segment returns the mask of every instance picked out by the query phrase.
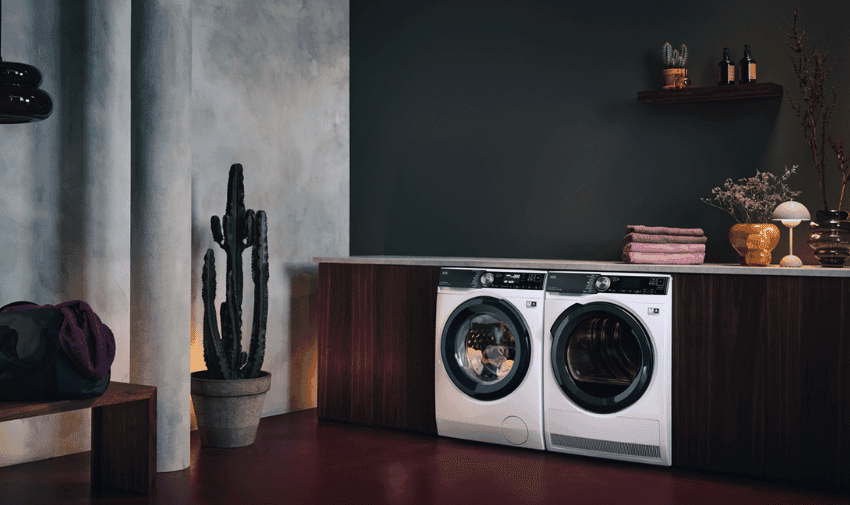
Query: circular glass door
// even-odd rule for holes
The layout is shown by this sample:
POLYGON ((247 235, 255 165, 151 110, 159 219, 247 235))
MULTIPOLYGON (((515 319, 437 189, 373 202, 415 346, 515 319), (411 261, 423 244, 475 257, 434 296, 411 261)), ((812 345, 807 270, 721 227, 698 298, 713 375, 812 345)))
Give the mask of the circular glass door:
POLYGON ((471 397, 482 400, 493 400, 505 397, 517 388, 527 373, 530 362, 531 349, 529 331, 523 318, 509 302, 492 297, 482 296, 468 300, 456 308, 449 317, 444 327, 441 343, 442 360, 449 377, 460 390, 471 397))
POLYGON ((608 413, 622 410, 637 401, 649 386, 654 364, 654 352, 648 333, 638 319, 618 305, 600 302, 583 305, 575 305, 560 315, 551 330, 553 340, 551 357, 554 376, 564 393, 579 406, 591 412, 608 413))

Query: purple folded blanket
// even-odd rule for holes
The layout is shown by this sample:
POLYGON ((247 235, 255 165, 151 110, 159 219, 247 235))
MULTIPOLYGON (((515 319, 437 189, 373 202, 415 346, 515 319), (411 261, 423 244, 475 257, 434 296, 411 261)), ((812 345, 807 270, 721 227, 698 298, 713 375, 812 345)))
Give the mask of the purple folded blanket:
POLYGON ((691 244, 703 244, 707 242, 707 237, 703 236, 670 235, 654 234, 628 233, 624 238, 623 243, 624 245, 631 242, 652 243, 668 243, 691 244))
POLYGON ((627 229, 629 233, 652 234, 675 235, 696 236, 700 236, 704 235, 703 229, 699 228, 689 229, 685 228, 655 227, 651 227, 640 225, 628 225, 627 229))
POLYGON ((640 252, 631 251, 633 252, 623 252, 622 259, 625 263, 660 264, 699 264, 703 263, 704 257, 704 252, 676 253, 662 253, 640 252))
POLYGON ((69 360, 81 374, 91 380, 103 380, 109 372, 115 356, 116 346, 113 333, 109 327, 103 323, 97 315, 86 302, 79 300, 73 300, 53 305, 46 304, 41 306, 25 304, 8 307, 3 311, 24 310, 40 307, 59 309, 66 318, 59 331, 59 341, 69 360))
POLYGON ((630 242, 624 245, 623 252, 639 252, 668 253, 705 252, 706 244, 686 243, 656 243, 630 242))

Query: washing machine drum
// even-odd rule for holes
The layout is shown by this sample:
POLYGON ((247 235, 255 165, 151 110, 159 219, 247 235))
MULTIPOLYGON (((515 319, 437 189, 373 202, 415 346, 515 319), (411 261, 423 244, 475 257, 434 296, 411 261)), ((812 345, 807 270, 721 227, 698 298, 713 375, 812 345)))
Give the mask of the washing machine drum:
POLYGON ((457 387, 468 396, 481 400, 495 400, 507 396, 518 387, 526 375, 530 364, 531 348, 529 329, 524 319, 514 306, 507 301, 487 296, 481 296, 470 299, 461 304, 454 310, 445 323, 441 340, 442 361, 448 375, 457 387))
POLYGON ((597 413, 610 413, 624 409, 638 400, 649 386, 654 366, 654 353, 650 336, 638 319, 626 310, 614 304, 602 302, 575 304, 561 314, 551 328, 552 344, 551 360, 554 377, 565 394, 582 409, 597 413))

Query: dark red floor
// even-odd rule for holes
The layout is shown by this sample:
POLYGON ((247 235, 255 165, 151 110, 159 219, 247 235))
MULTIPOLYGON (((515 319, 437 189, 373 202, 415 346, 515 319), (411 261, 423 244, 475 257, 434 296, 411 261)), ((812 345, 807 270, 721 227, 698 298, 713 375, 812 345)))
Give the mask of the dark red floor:
POLYGON ((144 498, 114 491, 91 497, 89 482, 89 452, 0 469, 0 504, 18 505, 51 503, 74 504, 322 504, 459 504, 470 505, 533 504, 694 504, 849 504, 850 497, 832 492, 771 482, 759 482, 681 470, 504 447, 317 421, 315 409, 262 419, 256 443, 251 447, 228 450, 201 448, 196 431, 191 437, 191 467, 183 471, 157 474, 156 495, 144 498))

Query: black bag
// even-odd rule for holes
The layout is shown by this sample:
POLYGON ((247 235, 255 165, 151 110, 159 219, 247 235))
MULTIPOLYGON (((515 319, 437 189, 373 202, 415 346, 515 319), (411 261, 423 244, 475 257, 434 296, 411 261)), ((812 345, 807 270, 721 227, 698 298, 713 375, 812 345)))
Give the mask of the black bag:
POLYGON ((16 302, 0 308, 0 400, 59 400, 97 397, 104 393, 109 383, 111 372, 109 368, 114 358, 115 343, 112 333, 99 319, 85 302, 75 301, 52 306, 39 306, 30 302, 16 302), (81 352, 75 352, 80 344, 85 347, 81 352))

